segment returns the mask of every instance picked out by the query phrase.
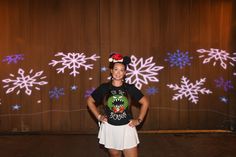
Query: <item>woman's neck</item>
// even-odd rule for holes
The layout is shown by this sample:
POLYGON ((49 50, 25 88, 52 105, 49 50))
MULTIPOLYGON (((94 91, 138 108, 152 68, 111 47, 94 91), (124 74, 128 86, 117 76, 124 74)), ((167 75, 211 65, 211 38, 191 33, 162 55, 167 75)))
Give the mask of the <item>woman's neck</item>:
POLYGON ((112 80, 112 85, 116 87, 122 86, 123 82, 124 81, 116 80, 112 80))

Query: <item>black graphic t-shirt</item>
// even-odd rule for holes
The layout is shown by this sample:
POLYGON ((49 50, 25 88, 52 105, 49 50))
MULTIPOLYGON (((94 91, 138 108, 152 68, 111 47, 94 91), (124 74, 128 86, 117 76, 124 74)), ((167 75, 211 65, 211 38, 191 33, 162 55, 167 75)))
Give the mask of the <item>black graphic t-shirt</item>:
POLYGON ((91 95, 95 101, 96 105, 103 104, 105 105, 105 113, 108 119, 108 123, 114 125, 123 125, 127 124, 132 117, 130 110, 130 99, 137 101, 139 101, 143 96, 142 92, 139 90, 133 85, 127 84, 123 84, 122 86, 118 87, 113 86, 111 83, 104 83, 99 86, 91 95))

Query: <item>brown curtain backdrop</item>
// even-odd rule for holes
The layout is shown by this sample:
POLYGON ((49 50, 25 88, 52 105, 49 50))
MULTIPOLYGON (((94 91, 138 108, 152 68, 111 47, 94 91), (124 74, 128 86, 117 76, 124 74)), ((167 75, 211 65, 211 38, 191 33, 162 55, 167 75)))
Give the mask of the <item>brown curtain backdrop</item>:
MULTIPOLYGON (((157 77, 160 82, 151 82, 147 85, 142 85, 142 91, 148 98, 150 102, 150 108, 144 123, 139 129, 144 131, 153 130, 179 129, 183 130, 194 129, 222 129, 229 130, 235 129, 236 107, 235 88, 226 92, 220 88, 216 88, 215 79, 222 77, 226 80, 231 80, 236 89, 235 78, 232 73, 236 71, 229 63, 225 71, 218 61, 214 67, 212 62, 203 65, 203 58, 199 58, 200 54, 196 50, 201 48, 205 49, 216 48, 228 51, 232 56, 235 51, 235 39, 236 23, 235 2, 230 0, 186 0, 182 1, 172 0, 0 0, 0 59, 13 54, 24 54, 24 59, 16 64, 12 63, 0 62, 0 80, 10 78, 10 74, 17 76, 18 69, 22 67, 27 75, 33 68, 33 74, 41 70, 45 71, 42 76, 46 76, 47 85, 40 86, 40 90, 32 89, 32 95, 26 95, 23 88, 17 96, 16 91, 6 94, 5 83, 1 82, 0 97, 1 101, 0 110, 0 132, 30 132, 89 133, 98 131, 97 123, 87 109, 85 94, 87 90, 98 86, 101 82, 106 82, 110 71, 102 72, 100 68, 108 65, 108 57, 111 52, 119 52, 125 55, 134 55, 138 58, 147 59, 152 56, 154 63, 159 66, 164 66, 157 77), (79 70, 80 74, 75 77, 69 75, 70 70, 66 69, 64 73, 57 73, 56 68, 49 65, 52 60, 60 59, 54 55, 58 52, 71 53, 84 53, 87 57, 97 54, 100 58, 89 63, 94 64, 93 69, 85 70, 82 66, 79 70), (176 101, 172 101, 172 97, 176 92, 166 86, 171 83, 180 85, 181 76, 186 76, 193 83, 201 78, 207 78, 203 86, 214 93, 207 95, 199 94, 199 101, 196 105, 186 98, 176 101), (165 61, 168 52, 172 53, 178 50, 184 52, 188 51, 190 56, 192 56, 191 65, 183 68, 171 67, 169 63, 165 61), (55 87, 64 88, 64 95, 57 99, 50 99, 49 91, 55 87), (148 87, 154 87, 158 89, 157 93, 153 95, 146 95, 148 87), (227 104, 220 101, 219 96, 226 96, 229 100, 227 104), (21 108, 17 110, 12 109, 13 104, 20 104, 21 108), (79 86, 75 91, 71 90, 72 85, 79 86)), ((133 115, 137 115, 139 110, 137 107, 132 107, 133 115)))

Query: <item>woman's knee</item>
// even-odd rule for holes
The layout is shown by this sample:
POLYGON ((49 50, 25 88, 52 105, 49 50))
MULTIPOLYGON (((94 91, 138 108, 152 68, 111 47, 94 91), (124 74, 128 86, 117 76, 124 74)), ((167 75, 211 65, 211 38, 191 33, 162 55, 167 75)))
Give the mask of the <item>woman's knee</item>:
POLYGON ((109 153, 111 157, 121 157, 121 151, 112 149, 109 149, 109 153))

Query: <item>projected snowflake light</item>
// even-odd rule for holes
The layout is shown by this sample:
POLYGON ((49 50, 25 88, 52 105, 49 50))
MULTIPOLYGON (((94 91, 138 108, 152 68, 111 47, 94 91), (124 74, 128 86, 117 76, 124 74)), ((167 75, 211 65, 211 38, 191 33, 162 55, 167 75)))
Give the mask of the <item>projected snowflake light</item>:
POLYGON ((54 55, 57 56, 61 57, 61 60, 57 61, 56 60, 52 60, 49 64, 49 65, 56 66, 57 64, 61 64, 62 66, 56 69, 57 71, 57 73, 64 73, 64 71, 66 68, 73 71, 70 72, 70 75, 73 75, 74 77, 79 74, 79 72, 78 70, 82 67, 84 67, 85 70, 92 69, 93 69, 93 64, 87 64, 87 61, 90 60, 96 61, 100 57, 95 54, 89 57, 87 57, 83 54, 85 53, 70 53, 66 54, 62 52, 58 52, 58 53, 54 55))
POLYGON ((185 97, 190 97, 187 99, 196 104, 197 104, 199 97, 198 98, 198 93, 204 94, 208 94, 212 93, 211 91, 204 88, 200 89, 203 84, 204 83, 206 79, 205 78, 201 78, 199 82, 197 79, 195 84, 191 83, 188 82, 190 82, 186 77, 182 76, 181 83, 182 83, 181 86, 178 86, 176 83, 175 85, 171 84, 167 84, 168 87, 174 90, 175 90, 179 91, 172 97, 172 100, 175 100, 182 99, 183 95, 185 97))
POLYGON ((215 80, 216 87, 221 88, 225 89, 223 90, 227 92, 229 89, 233 89, 233 85, 231 81, 230 80, 224 81, 223 77, 219 77, 221 78, 215 80))
MULTIPOLYGON (((234 63, 236 60, 236 56, 234 58, 232 55, 231 57, 229 53, 223 50, 222 50, 211 48, 210 50, 200 49, 197 50, 197 52, 204 54, 198 57, 201 58, 203 58, 204 56, 205 58, 203 61, 203 64, 210 62, 211 60, 215 60, 213 62, 213 66, 215 66, 217 61, 220 61, 220 65, 225 69, 227 69, 227 65, 226 62, 228 61, 230 65, 234 66, 234 65, 233 61, 234 63), (207 56, 206 58, 205 56, 206 53, 207 56)), ((236 54, 236 53, 233 53, 233 55, 236 55, 236 54)))
POLYGON ((3 58, 2 62, 7 62, 8 64, 15 63, 15 64, 19 62, 17 61, 23 60, 24 59, 24 55, 22 54, 13 54, 15 55, 10 55, 3 58))
POLYGON ((156 77, 158 71, 164 68, 163 66, 156 66, 155 63, 151 62, 153 61, 153 57, 150 57, 144 61, 143 57, 138 60, 133 54, 131 57, 131 62, 127 68, 126 78, 126 82, 130 83, 131 84, 135 84, 135 86, 140 90, 143 84, 148 84, 148 81, 153 82, 159 82, 159 81, 156 77))
POLYGON ((84 97, 86 98, 90 96, 95 89, 94 86, 93 88, 86 90, 84 97))
POLYGON ((54 87, 53 89, 49 91, 49 96, 52 100, 54 98, 59 99, 59 97, 64 95, 64 90, 65 89, 61 88, 54 87))
POLYGON ((228 98, 224 96, 220 96, 222 97, 219 97, 220 101, 226 104, 228 103, 228 98))
POLYGON ((154 87, 150 87, 146 89, 147 96, 148 95, 155 95, 158 91, 158 89, 154 87))
POLYGON ((11 106, 13 111, 17 111, 20 110, 21 106, 20 104, 15 104, 11 106))
POLYGON ((191 59, 193 59, 193 57, 189 56, 188 52, 184 52, 186 53, 179 51, 181 50, 177 50, 177 52, 173 53, 167 53, 168 56, 169 57, 164 60, 169 62, 171 67, 175 66, 181 68, 181 69, 187 65, 189 65, 190 67, 191 63, 191 59))
POLYGON ((11 74, 9 76, 13 78, 8 78, 1 81, 4 83, 6 83, 6 85, 2 87, 4 88, 8 88, 8 91, 7 89, 6 94, 13 92, 16 88, 19 88, 17 92, 17 96, 20 92, 20 88, 21 89, 25 88, 25 92, 27 95, 31 95, 32 91, 32 90, 30 89, 34 87, 36 90, 40 90, 40 88, 36 86, 40 85, 44 85, 48 83, 49 82, 44 81, 40 81, 46 78, 46 76, 41 77, 41 76, 43 73, 43 71, 40 71, 33 75, 34 76, 29 76, 32 75, 33 71, 32 69, 30 70, 29 75, 25 75, 25 71, 23 69, 19 68, 18 71, 19 76, 15 78, 14 79, 15 75, 11 74), (38 82, 37 80, 38 78, 38 82), (13 87, 10 87, 11 86, 13 87))

